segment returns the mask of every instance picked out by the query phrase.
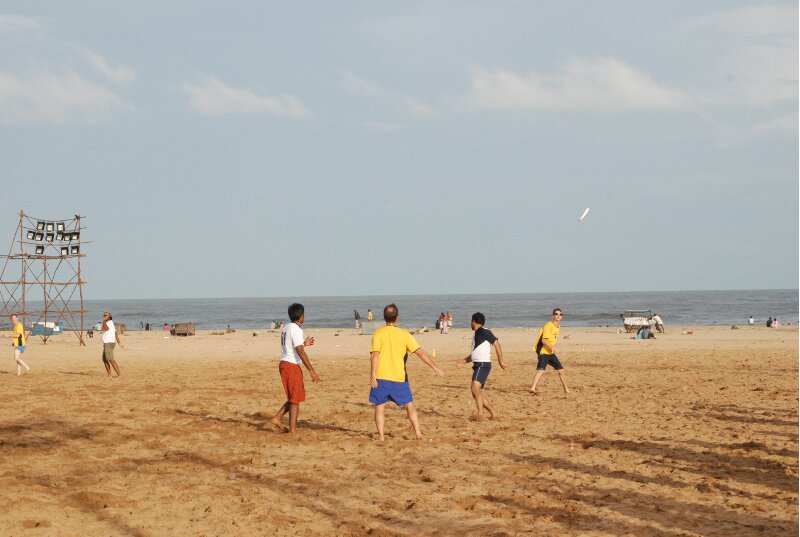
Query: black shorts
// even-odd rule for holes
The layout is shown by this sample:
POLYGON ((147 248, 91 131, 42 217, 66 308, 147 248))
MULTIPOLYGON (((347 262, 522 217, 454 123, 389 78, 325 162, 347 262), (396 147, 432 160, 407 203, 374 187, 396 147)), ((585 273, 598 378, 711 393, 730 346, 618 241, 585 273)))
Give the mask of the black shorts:
POLYGON ((476 381, 480 382, 482 387, 484 386, 487 379, 491 370, 491 362, 473 362, 473 370, 472 381, 476 381))
POLYGON ((539 354, 538 359, 537 370, 541 371, 545 370, 547 365, 551 365, 554 369, 559 370, 564 369, 558 358, 556 354, 539 354))

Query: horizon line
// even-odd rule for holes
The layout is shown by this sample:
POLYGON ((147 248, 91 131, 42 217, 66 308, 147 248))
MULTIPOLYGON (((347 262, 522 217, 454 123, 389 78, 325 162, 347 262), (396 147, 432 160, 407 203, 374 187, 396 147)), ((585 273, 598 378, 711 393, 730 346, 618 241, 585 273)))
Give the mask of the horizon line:
POLYGON ((613 294, 636 293, 677 293, 700 292, 725 292, 748 291, 791 291, 800 292, 799 288, 750 288, 748 289, 693 289, 671 290, 641 290, 619 291, 549 291, 527 292, 471 292, 467 293, 461 292, 439 293, 400 293, 351 295, 350 294, 314 295, 295 295, 289 296, 285 295, 265 296, 210 296, 147 298, 87 298, 83 301, 128 300, 193 300, 216 299, 277 299, 284 298, 288 299, 323 298, 355 298, 401 296, 415 297, 420 296, 448 296, 463 295, 472 296, 505 295, 542 295, 565 294, 613 294))

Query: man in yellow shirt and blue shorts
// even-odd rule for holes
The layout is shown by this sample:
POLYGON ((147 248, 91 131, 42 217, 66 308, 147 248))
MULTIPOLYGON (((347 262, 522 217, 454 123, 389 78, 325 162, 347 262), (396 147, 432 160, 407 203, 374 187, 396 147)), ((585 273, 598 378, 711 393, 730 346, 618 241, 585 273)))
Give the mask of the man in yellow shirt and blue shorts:
POLYGON ((17 366, 17 374, 18 376, 22 374, 21 367, 25 367, 25 374, 31 369, 22 359, 22 353, 24 353, 26 348, 26 341, 24 327, 18 320, 18 316, 15 314, 11 314, 12 334, 12 347, 14 347, 14 355, 17 366))
POLYGON ((413 404, 413 399, 406 370, 406 363, 409 353, 415 354, 439 375, 443 376, 443 371, 438 367, 407 330, 398 327, 398 307, 394 304, 389 304, 384 309, 385 326, 374 331, 370 349, 371 369, 371 388, 368 400, 375 406, 375 421, 379 439, 384 441, 385 406, 390 400, 400 407, 405 407, 417 440, 422 438, 417 414, 413 404))

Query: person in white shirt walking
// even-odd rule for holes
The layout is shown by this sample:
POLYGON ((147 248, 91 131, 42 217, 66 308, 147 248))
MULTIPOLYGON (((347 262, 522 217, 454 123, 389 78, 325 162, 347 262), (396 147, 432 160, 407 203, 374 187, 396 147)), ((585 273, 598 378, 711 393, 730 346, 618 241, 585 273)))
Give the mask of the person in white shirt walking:
POLYGON ((477 421, 482 421, 484 407, 489 413, 489 418, 494 419, 496 414, 490 400, 481 392, 491 371, 491 349, 493 345, 500 366, 504 371, 507 366, 503 359, 503 354, 499 339, 490 331, 484 327, 485 317, 482 313, 477 312, 472 315, 471 322, 471 327, 474 331, 471 354, 456 361, 456 366, 460 367, 465 363, 473 362, 473 372, 471 386, 471 392, 476 403, 477 411, 473 419, 477 421))
POLYGON ((101 326, 103 346, 103 351, 102 358, 108 377, 112 377, 111 370, 115 371, 117 377, 122 376, 119 367, 114 358, 114 351, 116 344, 119 344, 120 348, 124 348, 124 346, 119 338, 116 328, 113 321, 111 312, 107 311, 103 313, 103 322, 101 326))
POLYGON ((320 382, 320 378, 305 352, 305 348, 314 344, 314 337, 305 338, 301 327, 304 322, 304 305, 297 303, 292 303, 287 310, 291 322, 281 332, 281 357, 279 365, 279 371, 287 399, 278 411, 270 421, 271 425, 284 432, 295 433, 299 414, 300 403, 306 400, 306 394, 303 379, 302 364, 307 368, 314 383, 320 382), (289 425, 288 430, 282 423, 282 417, 289 413, 289 425))

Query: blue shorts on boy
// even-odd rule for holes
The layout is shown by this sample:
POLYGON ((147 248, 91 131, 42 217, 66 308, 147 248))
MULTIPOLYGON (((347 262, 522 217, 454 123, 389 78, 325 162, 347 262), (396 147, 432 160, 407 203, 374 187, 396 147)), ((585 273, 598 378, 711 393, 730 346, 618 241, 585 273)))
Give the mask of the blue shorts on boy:
POLYGON ((554 369, 559 370, 564 369, 558 358, 555 354, 539 354, 538 359, 537 370, 542 371, 546 369, 547 365, 551 365, 554 369))
POLYGON ((369 402, 375 405, 380 405, 390 401, 394 402, 397 406, 401 407, 409 403, 413 402, 413 399, 409 383, 377 379, 378 386, 375 388, 371 388, 369 395, 369 402))
POLYGON ((473 370, 472 381, 476 381, 480 382, 482 387, 484 386, 488 378, 489 374, 491 370, 491 362, 473 362, 473 370))

